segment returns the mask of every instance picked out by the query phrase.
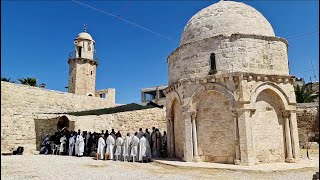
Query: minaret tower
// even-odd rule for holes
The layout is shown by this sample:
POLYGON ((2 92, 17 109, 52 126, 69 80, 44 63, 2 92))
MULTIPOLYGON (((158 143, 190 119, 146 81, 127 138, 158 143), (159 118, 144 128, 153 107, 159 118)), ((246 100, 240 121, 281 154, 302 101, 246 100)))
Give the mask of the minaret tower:
POLYGON ((68 92, 74 94, 90 96, 95 96, 95 88, 96 72, 96 68, 98 64, 98 60, 95 54, 95 42, 92 38, 91 35, 86 32, 86 27, 84 24, 84 32, 79 33, 77 37, 74 41, 75 50, 69 54, 68 62, 69 66, 69 75, 68 92))

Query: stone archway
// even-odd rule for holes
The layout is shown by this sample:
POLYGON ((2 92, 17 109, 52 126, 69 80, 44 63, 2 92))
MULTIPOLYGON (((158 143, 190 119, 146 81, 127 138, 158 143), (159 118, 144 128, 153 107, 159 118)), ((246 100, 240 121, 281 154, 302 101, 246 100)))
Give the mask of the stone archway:
POLYGON ((197 115, 195 120, 196 124, 198 150, 198 154, 201 160, 206 162, 229 163, 234 163, 236 153, 235 150, 235 146, 236 146, 234 138, 235 129, 234 124, 234 118, 230 108, 229 102, 226 96, 216 91, 207 91, 199 97, 196 108, 197 115))
POLYGON ((177 99, 174 99, 174 100, 171 107, 171 120, 170 124, 171 130, 171 143, 170 148, 173 156, 177 157, 182 159, 184 156, 184 124, 182 120, 181 113, 181 106, 177 99))
POLYGON ((280 96, 276 92, 268 88, 258 92, 255 97, 255 102, 252 102, 256 110, 252 117, 252 130, 254 145, 255 152, 256 162, 262 163, 273 162, 281 162, 285 161, 286 147, 285 139, 285 135, 284 118, 282 117, 282 113, 285 108, 285 104, 280 96))

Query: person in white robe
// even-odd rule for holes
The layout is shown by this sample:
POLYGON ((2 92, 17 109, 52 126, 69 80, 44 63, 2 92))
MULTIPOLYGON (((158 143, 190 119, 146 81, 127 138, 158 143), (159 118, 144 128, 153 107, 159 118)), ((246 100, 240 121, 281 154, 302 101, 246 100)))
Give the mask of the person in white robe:
POLYGON ((132 139, 131 144, 130 142, 131 150, 131 156, 133 159, 133 161, 134 163, 137 158, 138 160, 138 154, 139 138, 137 136, 137 132, 136 132, 132 139))
POLYGON ((116 140, 116 149, 115 151, 116 161, 120 159, 121 159, 122 151, 122 146, 124 141, 119 133, 118 136, 116 140))
POLYGON ((131 140, 130 133, 127 133, 127 135, 124 139, 122 150, 123 161, 127 161, 130 156, 130 144, 131 140))
POLYGON ((69 156, 72 156, 73 154, 74 147, 75 143, 75 139, 74 135, 70 135, 72 136, 69 138, 69 156))
POLYGON ((79 140, 80 136, 79 133, 76 137, 75 144, 75 155, 78 156, 79 152, 79 140))
POLYGON ((78 146, 79 150, 78 148, 79 153, 78 151, 78 156, 81 157, 83 156, 85 144, 84 139, 83 135, 84 136, 82 132, 81 135, 79 137, 79 148, 78 146))
POLYGON ((104 138, 104 134, 101 134, 101 135, 98 141, 98 146, 96 156, 97 161, 99 159, 99 155, 100 155, 100 159, 103 160, 104 158, 105 149, 106 145, 104 138))
POLYGON ((138 138, 141 139, 144 133, 143 134, 142 128, 139 128, 139 131, 137 135, 138 138))
POLYGON ((109 134, 106 140, 107 147, 106 148, 106 158, 105 158, 106 160, 109 159, 113 160, 113 153, 115 142, 115 140, 111 134, 109 134))
POLYGON ((60 139, 60 147, 59 151, 60 155, 62 153, 64 153, 66 143, 67 139, 64 134, 60 139))
POLYGON ((146 138, 146 134, 144 134, 142 138, 139 141, 139 153, 138 158, 139 156, 139 161, 143 162, 145 160, 149 161, 151 158, 151 154, 150 145, 147 139, 146 138))

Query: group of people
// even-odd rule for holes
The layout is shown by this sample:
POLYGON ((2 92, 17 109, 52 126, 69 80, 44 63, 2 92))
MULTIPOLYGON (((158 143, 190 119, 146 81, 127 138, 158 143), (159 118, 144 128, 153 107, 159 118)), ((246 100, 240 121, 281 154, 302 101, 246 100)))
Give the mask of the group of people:
POLYGON ((51 151, 51 147, 50 142, 54 141, 54 144, 59 145, 59 154, 73 156, 95 156, 97 160, 100 159, 108 160, 139 161, 150 161, 152 157, 166 157, 166 149, 167 143, 166 130, 162 135, 158 128, 153 127, 151 134, 147 128, 144 133, 141 127, 132 137, 129 132, 123 138, 119 130, 116 134, 113 128, 110 134, 107 129, 104 133, 103 129, 101 133, 82 131, 79 128, 78 132, 70 132, 65 129, 56 133, 52 136, 46 135, 41 145, 40 154, 49 154, 51 151))

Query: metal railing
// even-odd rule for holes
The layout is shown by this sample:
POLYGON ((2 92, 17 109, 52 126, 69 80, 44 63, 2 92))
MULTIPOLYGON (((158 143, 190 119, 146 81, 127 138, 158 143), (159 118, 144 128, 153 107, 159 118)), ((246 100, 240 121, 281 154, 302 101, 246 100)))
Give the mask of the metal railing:
MULTIPOLYGON (((68 59, 78 58, 76 55, 76 51, 73 51, 69 53, 68 59)), ((94 53, 93 58, 94 61, 98 61, 98 58, 97 53, 94 53)))

